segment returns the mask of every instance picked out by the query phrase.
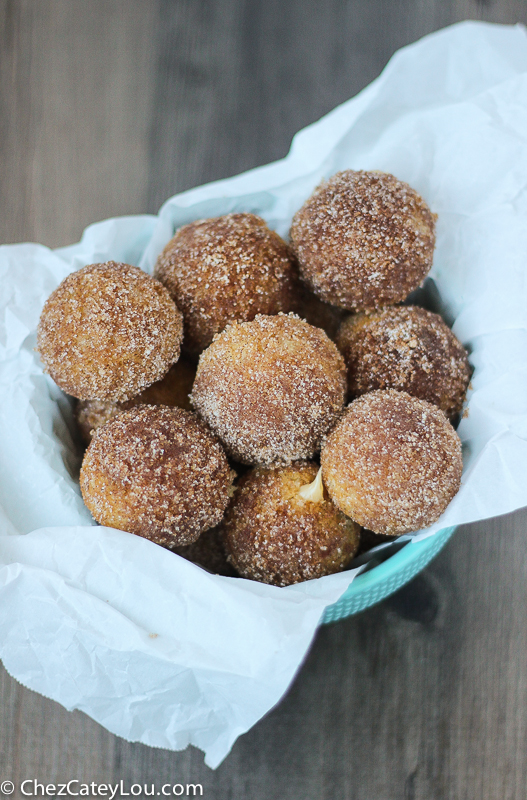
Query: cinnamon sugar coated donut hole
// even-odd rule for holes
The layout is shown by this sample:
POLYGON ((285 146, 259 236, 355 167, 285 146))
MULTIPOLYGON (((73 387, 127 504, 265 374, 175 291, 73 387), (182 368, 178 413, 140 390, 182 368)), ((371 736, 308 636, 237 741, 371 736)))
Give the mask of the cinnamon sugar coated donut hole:
POLYGON ((298 491, 317 477, 318 465, 311 463, 298 463, 285 467, 265 468, 261 467, 253 469, 242 478, 221 527, 229 559, 242 577, 280 586, 284 586, 342 571, 349 564, 359 545, 359 526, 339 511, 326 494, 319 502, 307 501, 298 491))
POLYGON ((187 352, 198 355, 211 343, 214 335, 223 330, 228 322, 252 320, 257 314, 272 314, 291 310, 294 272, 292 253, 286 244, 260 217, 247 213, 233 213, 221 217, 194 222, 181 228, 167 245, 158 260, 154 274, 167 288, 184 315, 185 334, 184 347, 187 352))
POLYGON ((183 330, 182 315, 161 283, 136 267, 114 262, 87 266, 69 275, 50 296, 44 306, 37 331, 37 346, 46 370, 62 390, 81 400, 123 401, 130 399, 152 383, 162 378, 179 357, 183 330))
POLYGON ((201 356, 191 396, 191 403, 221 440, 230 456, 245 464, 291 463, 296 460, 310 458, 318 451, 322 438, 335 423, 343 407, 346 385, 345 365, 342 356, 323 331, 308 324, 292 314, 274 316, 258 316, 251 322, 233 323, 222 333, 217 335, 211 345, 201 356))
POLYGON ((461 413, 471 373, 470 367, 465 349, 439 315, 415 306, 411 307, 389 307, 376 312, 352 315, 341 324, 336 341, 348 367, 348 387, 351 395, 356 396, 378 389, 393 389, 405 392, 433 403, 443 410, 452 421, 461 413))
POLYGON ((320 185, 292 219, 291 238, 303 279, 322 300, 349 310, 367 310, 399 302, 420 285, 431 268, 435 241, 435 217, 419 194, 405 183, 387 173, 346 170, 338 173, 320 185))
POLYGON ((189 411, 191 410, 189 397, 196 372, 196 367, 184 358, 180 358, 178 362, 170 368, 169 372, 159 381, 151 385, 138 395, 130 400, 121 403, 108 401, 91 400, 79 402, 76 409, 76 419, 83 439, 87 445, 91 440, 93 431, 102 426, 110 419, 123 411, 141 404, 156 405, 177 406, 189 411))
POLYGON ((371 392, 354 401, 328 437, 321 456, 324 483, 332 499, 341 510, 362 526, 376 533, 397 535, 425 528, 437 520, 459 489, 462 471, 461 442, 443 412, 436 406, 402 392, 389 390, 371 392))
POLYGON ((80 478, 83 499, 94 517, 100 524, 137 534, 165 546, 192 544, 203 531, 218 524, 222 518, 229 499, 234 474, 230 469, 223 449, 202 421, 183 409, 161 406, 137 406, 116 416, 96 431, 84 457, 80 478))

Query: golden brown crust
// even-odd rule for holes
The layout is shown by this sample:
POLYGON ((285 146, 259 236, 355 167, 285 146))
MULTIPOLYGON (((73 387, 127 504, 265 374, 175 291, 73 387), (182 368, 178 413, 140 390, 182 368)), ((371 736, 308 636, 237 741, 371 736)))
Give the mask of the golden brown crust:
POLYGON ((164 546, 191 544, 205 530, 219 523, 227 505, 233 476, 222 448, 203 422, 192 414, 181 409, 162 406, 137 406, 116 416, 96 431, 84 457, 80 478, 81 489, 85 503, 96 520, 102 524, 140 535, 164 546))
POLYGON ((163 285, 136 267, 114 262, 86 266, 68 276, 51 295, 44 305, 37 332, 37 346, 46 369, 57 384, 67 393, 81 400, 90 399, 120 401, 129 399, 154 382, 162 378, 179 357, 183 328, 182 316, 163 285))
POLYGON ((359 527, 337 509, 327 496, 321 503, 304 500, 298 493, 300 488, 312 482, 317 475, 318 467, 312 463, 298 463, 287 467, 253 469, 242 478, 221 527, 229 559, 243 577, 280 586, 288 585, 341 571, 347 566, 358 548, 359 540, 359 527))
POLYGON ((462 470, 461 445, 459 438, 444 414, 436 406, 402 392, 389 390, 372 392, 355 400, 329 436, 321 455, 324 482, 331 497, 339 508, 362 526, 376 533, 396 535, 425 528, 437 520, 459 489, 462 470))
POLYGON ((291 310, 294 271, 292 254, 288 246, 261 218, 249 213, 239 213, 195 222, 181 228, 167 245, 158 260, 154 274, 167 288, 184 315, 185 325, 184 349, 197 356, 211 343, 215 334, 223 330, 228 322, 251 320, 258 314, 271 314, 291 310))
POLYGON ((76 410, 76 417, 82 437, 86 444, 90 443, 94 431, 103 425, 110 419, 123 411, 141 404, 156 405, 177 406, 186 410, 191 410, 189 397, 197 368, 185 358, 180 358, 178 362, 170 368, 169 372, 159 381, 148 387, 138 395, 130 400, 121 403, 117 402, 92 400, 78 402, 76 410))
POLYGON ((303 279, 322 300, 349 310, 368 310, 402 301, 420 285, 431 267, 435 242, 434 217, 423 199, 407 184, 386 173, 347 170, 338 173, 320 185, 293 218, 291 238, 303 279))
POLYGON ((341 412, 344 402, 346 379, 344 361, 338 350, 322 330, 309 325, 292 314, 272 316, 259 315, 252 322, 234 323, 216 337, 211 345, 201 356, 191 397, 192 404, 222 441, 228 453, 236 460, 246 464, 290 463, 296 460, 312 457, 319 448, 322 437, 329 431, 341 412))
POLYGON ((345 359, 348 370, 348 386, 351 396, 357 396, 378 389, 392 389, 403 391, 439 406, 452 421, 461 413, 471 372, 466 351, 439 315, 420 308, 411 307, 391 307, 367 314, 351 315, 341 324, 337 337, 337 344, 345 359))

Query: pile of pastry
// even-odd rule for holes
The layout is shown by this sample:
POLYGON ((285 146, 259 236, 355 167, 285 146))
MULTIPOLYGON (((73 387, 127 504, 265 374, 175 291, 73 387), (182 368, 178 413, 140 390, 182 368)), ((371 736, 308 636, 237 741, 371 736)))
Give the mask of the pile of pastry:
POLYGON ((38 347, 44 367, 60 388, 76 399, 79 426, 87 444, 80 479, 84 501, 99 524, 144 536, 213 570, 282 586, 344 570, 359 549, 361 528, 392 537, 435 523, 459 488, 462 470, 461 443, 452 425, 460 416, 470 376, 466 351, 440 317, 420 307, 400 304, 421 285, 432 265, 436 219, 417 192, 388 173, 347 170, 322 183, 294 216, 288 244, 252 213, 235 213, 182 226, 159 256, 153 277, 133 266, 112 262, 89 265, 68 276, 46 301, 38 327, 38 347))

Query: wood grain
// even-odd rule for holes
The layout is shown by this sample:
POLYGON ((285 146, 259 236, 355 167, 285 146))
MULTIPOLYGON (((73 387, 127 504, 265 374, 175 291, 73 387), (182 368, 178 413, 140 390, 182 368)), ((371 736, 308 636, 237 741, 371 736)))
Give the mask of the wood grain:
MULTIPOLYGON (((395 49, 437 28, 466 17, 499 22, 527 22, 527 7, 523 0, 357 0, 317 3, 244 0, 89 0, 0 0, 0 241, 31 239, 55 246, 75 241, 88 223, 114 215, 155 210, 171 193, 284 156, 295 132, 358 91, 378 74, 395 49)), ((202 782, 205 797, 242 800, 433 800, 524 800, 527 775, 526 549, 526 511, 508 517, 463 528, 427 570, 394 597, 356 617, 321 629, 305 664, 285 700, 236 744, 231 754, 215 773, 205 767, 198 750, 172 753, 122 741, 79 712, 68 713, 58 705, 23 688, 0 670, 0 779, 58 781, 202 782)))
POLYGON ((0 177, 0 195, 3 212, 0 218, 0 238, 1 242, 33 240, 53 247, 77 241, 86 225, 111 216, 145 212, 149 165, 149 146, 155 71, 155 39, 158 21, 157 4, 138 0, 90 0, 89 5, 79 0, 3 1, 0 5, 0 69, 2 84, 0 112, 2 131, 0 150, 3 167, 0 177))

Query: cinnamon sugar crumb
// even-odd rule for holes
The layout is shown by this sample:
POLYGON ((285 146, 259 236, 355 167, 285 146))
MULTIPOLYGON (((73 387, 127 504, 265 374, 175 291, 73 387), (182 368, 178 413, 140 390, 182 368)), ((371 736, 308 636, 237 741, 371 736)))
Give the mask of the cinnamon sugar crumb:
POLYGON ((328 438, 321 455, 324 483, 331 497, 342 511, 364 527, 377 533, 394 535, 414 531, 428 526, 437 520, 459 489, 462 471, 461 442, 443 412, 435 406, 401 391, 373 391, 354 400, 328 438))
POLYGON ((337 344, 344 357, 348 370, 348 385, 351 396, 356 396, 378 389, 395 389, 429 401, 440 407, 452 421, 461 412, 471 372, 466 351, 440 316, 418 307, 405 307, 389 307, 377 312, 350 316, 342 324, 337 335, 337 344))
POLYGON ((242 477, 236 495, 229 508, 222 526, 225 544, 230 560, 243 577, 275 585, 284 586, 338 572, 345 568, 357 550, 359 543, 359 527, 337 509, 329 499, 313 503, 300 495, 300 489, 315 480, 318 468, 314 463, 296 463, 288 467, 255 468, 242 477))
POLYGON ((143 536, 165 546, 190 544, 198 538, 201 532, 217 524, 221 519, 229 500, 229 491, 234 474, 230 469, 222 448, 205 424, 194 415, 181 409, 162 406, 138 406, 118 415, 96 431, 84 457, 80 479, 81 490, 86 504, 97 521, 103 524, 143 536))
POLYGON ((320 185, 292 219, 291 238, 303 278, 315 294, 325 301, 349 310, 366 310, 402 301, 419 286, 431 268, 435 241, 435 219, 423 199, 409 185, 386 173, 347 170, 336 174, 320 185))
POLYGON ((273 231, 269 229, 263 219, 251 213, 234 213, 215 218, 197 221, 180 228, 159 257, 154 274, 167 288, 184 315, 185 333, 184 350, 197 355, 212 342, 213 336, 223 330, 228 322, 252 320, 257 314, 272 314, 293 309, 293 255, 287 244, 273 231))
POLYGON ((37 332, 37 346, 46 369, 54 380, 65 392, 81 400, 125 401, 129 399, 163 376, 179 357, 183 328, 182 315, 161 283, 136 267, 115 262, 87 266, 69 275, 50 296, 44 305, 37 332))
POLYGON ((191 398, 192 404, 222 441, 231 456, 242 463, 290 463, 295 460, 312 457, 319 448, 321 439, 333 425, 341 412, 345 394, 345 366, 341 355, 323 331, 311 326, 294 315, 280 314, 272 317, 260 315, 250 322, 232 324, 222 333, 216 336, 212 344, 201 356, 191 398))

